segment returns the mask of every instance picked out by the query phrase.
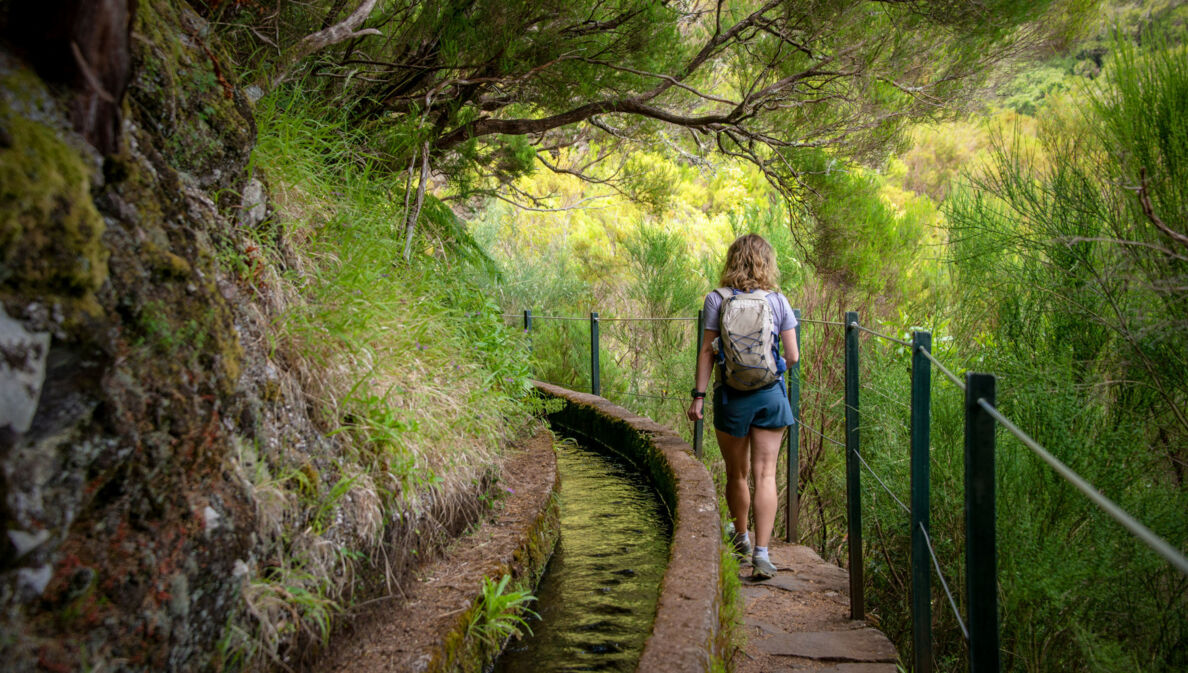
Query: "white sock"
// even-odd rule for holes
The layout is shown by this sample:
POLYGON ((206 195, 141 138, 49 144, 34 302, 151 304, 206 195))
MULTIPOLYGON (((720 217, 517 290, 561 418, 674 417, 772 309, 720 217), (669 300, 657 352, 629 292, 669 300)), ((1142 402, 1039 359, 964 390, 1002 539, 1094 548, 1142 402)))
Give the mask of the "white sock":
POLYGON ((738 540, 742 543, 746 544, 750 544, 749 532, 744 532, 738 540))
POLYGON ((766 560, 770 560, 768 556, 768 547, 763 547, 756 546, 754 549, 754 558, 761 558, 766 560))

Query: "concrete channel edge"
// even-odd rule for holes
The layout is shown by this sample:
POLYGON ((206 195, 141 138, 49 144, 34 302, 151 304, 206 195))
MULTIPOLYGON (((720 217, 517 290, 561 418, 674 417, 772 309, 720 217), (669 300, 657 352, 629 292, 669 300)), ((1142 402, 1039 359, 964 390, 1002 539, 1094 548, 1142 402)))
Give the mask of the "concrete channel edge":
POLYGON ((550 423, 578 439, 603 446, 623 454, 648 472, 674 519, 669 563, 661 586, 656 617, 636 670, 649 673, 708 671, 724 657, 727 644, 720 636, 723 583, 721 563, 722 543, 716 493, 712 479, 704 466, 693 455, 691 447, 670 429, 597 396, 581 393, 543 382, 533 382, 537 390, 545 396, 565 400, 565 407, 549 415, 550 423))

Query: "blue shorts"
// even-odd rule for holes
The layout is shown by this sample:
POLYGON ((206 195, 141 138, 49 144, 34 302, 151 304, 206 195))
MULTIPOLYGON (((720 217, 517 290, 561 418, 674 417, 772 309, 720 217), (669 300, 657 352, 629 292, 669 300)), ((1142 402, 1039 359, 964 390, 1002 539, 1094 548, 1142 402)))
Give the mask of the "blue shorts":
POLYGON ((794 424, 795 422, 781 379, 767 387, 753 391, 738 391, 723 385, 716 386, 713 395, 714 428, 734 437, 746 437, 752 427, 771 429, 780 429, 794 424))

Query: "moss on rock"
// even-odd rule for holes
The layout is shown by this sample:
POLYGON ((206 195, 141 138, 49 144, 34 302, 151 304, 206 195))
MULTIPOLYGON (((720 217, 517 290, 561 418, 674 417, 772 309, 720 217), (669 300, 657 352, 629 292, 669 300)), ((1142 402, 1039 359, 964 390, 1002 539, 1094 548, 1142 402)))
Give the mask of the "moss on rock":
POLYGON ((61 140, 59 131, 15 113, 8 97, 21 94, 23 78, 10 76, 0 86, 7 93, 0 100, 0 125, 7 133, 9 146, 0 148, 0 285, 7 300, 34 296, 96 316, 102 312, 94 295, 108 275, 108 253, 101 241, 105 226, 91 198, 91 170, 78 151, 61 140))
MULTIPOLYGON (((0 299, 15 319, 54 335, 43 388, 31 431, 20 436, 0 435, 0 491, 8 494, 0 508, 8 524, 48 540, 17 559, 0 540, 0 632, 0 656, 16 670, 84 670, 88 665, 133 671, 211 670, 228 617, 238 604, 241 581, 232 571, 237 560, 251 559, 256 512, 240 479, 226 468, 238 423, 253 429, 260 424, 240 383, 244 354, 231 301, 239 298, 217 266, 214 241, 236 238, 236 230, 214 203, 218 192, 243 180, 255 126, 223 88, 190 92, 183 77, 176 88, 131 89, 121 153, 101 159, 71 128, 64 101, 0 45, 0 299), (196 142, 199 135, 219 146, 206 163, 169 155, 170 138, 196 142), (201 119, 199 103, 208 97, 220 115, 201 119), (45 578, 33 589, 16 591, 30 574, 45 578), (170 102, 153 109, 153 95, 170 102), (165 115, 149 118, 148 107, 165 115)), ((186 23, 190 11, 169 1, 142 1, 138 27, 155 30, 150 44, 137 31, 137 66, 157 72, 212 63, 186 23)))
POLYGON ((162 153, 172 167, 191 176, 205 189, 240 191, 247 175, 242 171, 255 140, 256 129, 249 105, 238 88, 232 84, 223 64, 232 62, 210 34, 208 23, 186 5, 165 0, 151 0, 140 3, 136 17, 135 33, 142 36, 135 50, 136 74, 130 93, 137 106, 137 116, 147 129, 163 138, 162 153))

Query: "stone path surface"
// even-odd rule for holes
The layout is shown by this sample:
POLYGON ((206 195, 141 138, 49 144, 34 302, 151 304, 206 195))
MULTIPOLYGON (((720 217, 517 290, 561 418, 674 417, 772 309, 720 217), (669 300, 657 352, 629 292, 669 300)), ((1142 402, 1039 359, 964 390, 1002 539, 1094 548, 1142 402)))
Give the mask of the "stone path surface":
POLYGON ((742 586, 741 591, 745 606, 745 630, 747 641, 743 650, 734 656, 734 670, 738 673, 780 673, 786 671, 813 671, 833 673, 896 673, 898 657, 895 647, 883 634, 863 621, 849 619, 848 576, 845 570, 822 560, 811 548, 797 545, 773 544, 770 551, 772 560, 779 572, 774 579, 758 582, 750 581, 751 568, 748 560, 741 569, 742 586))

